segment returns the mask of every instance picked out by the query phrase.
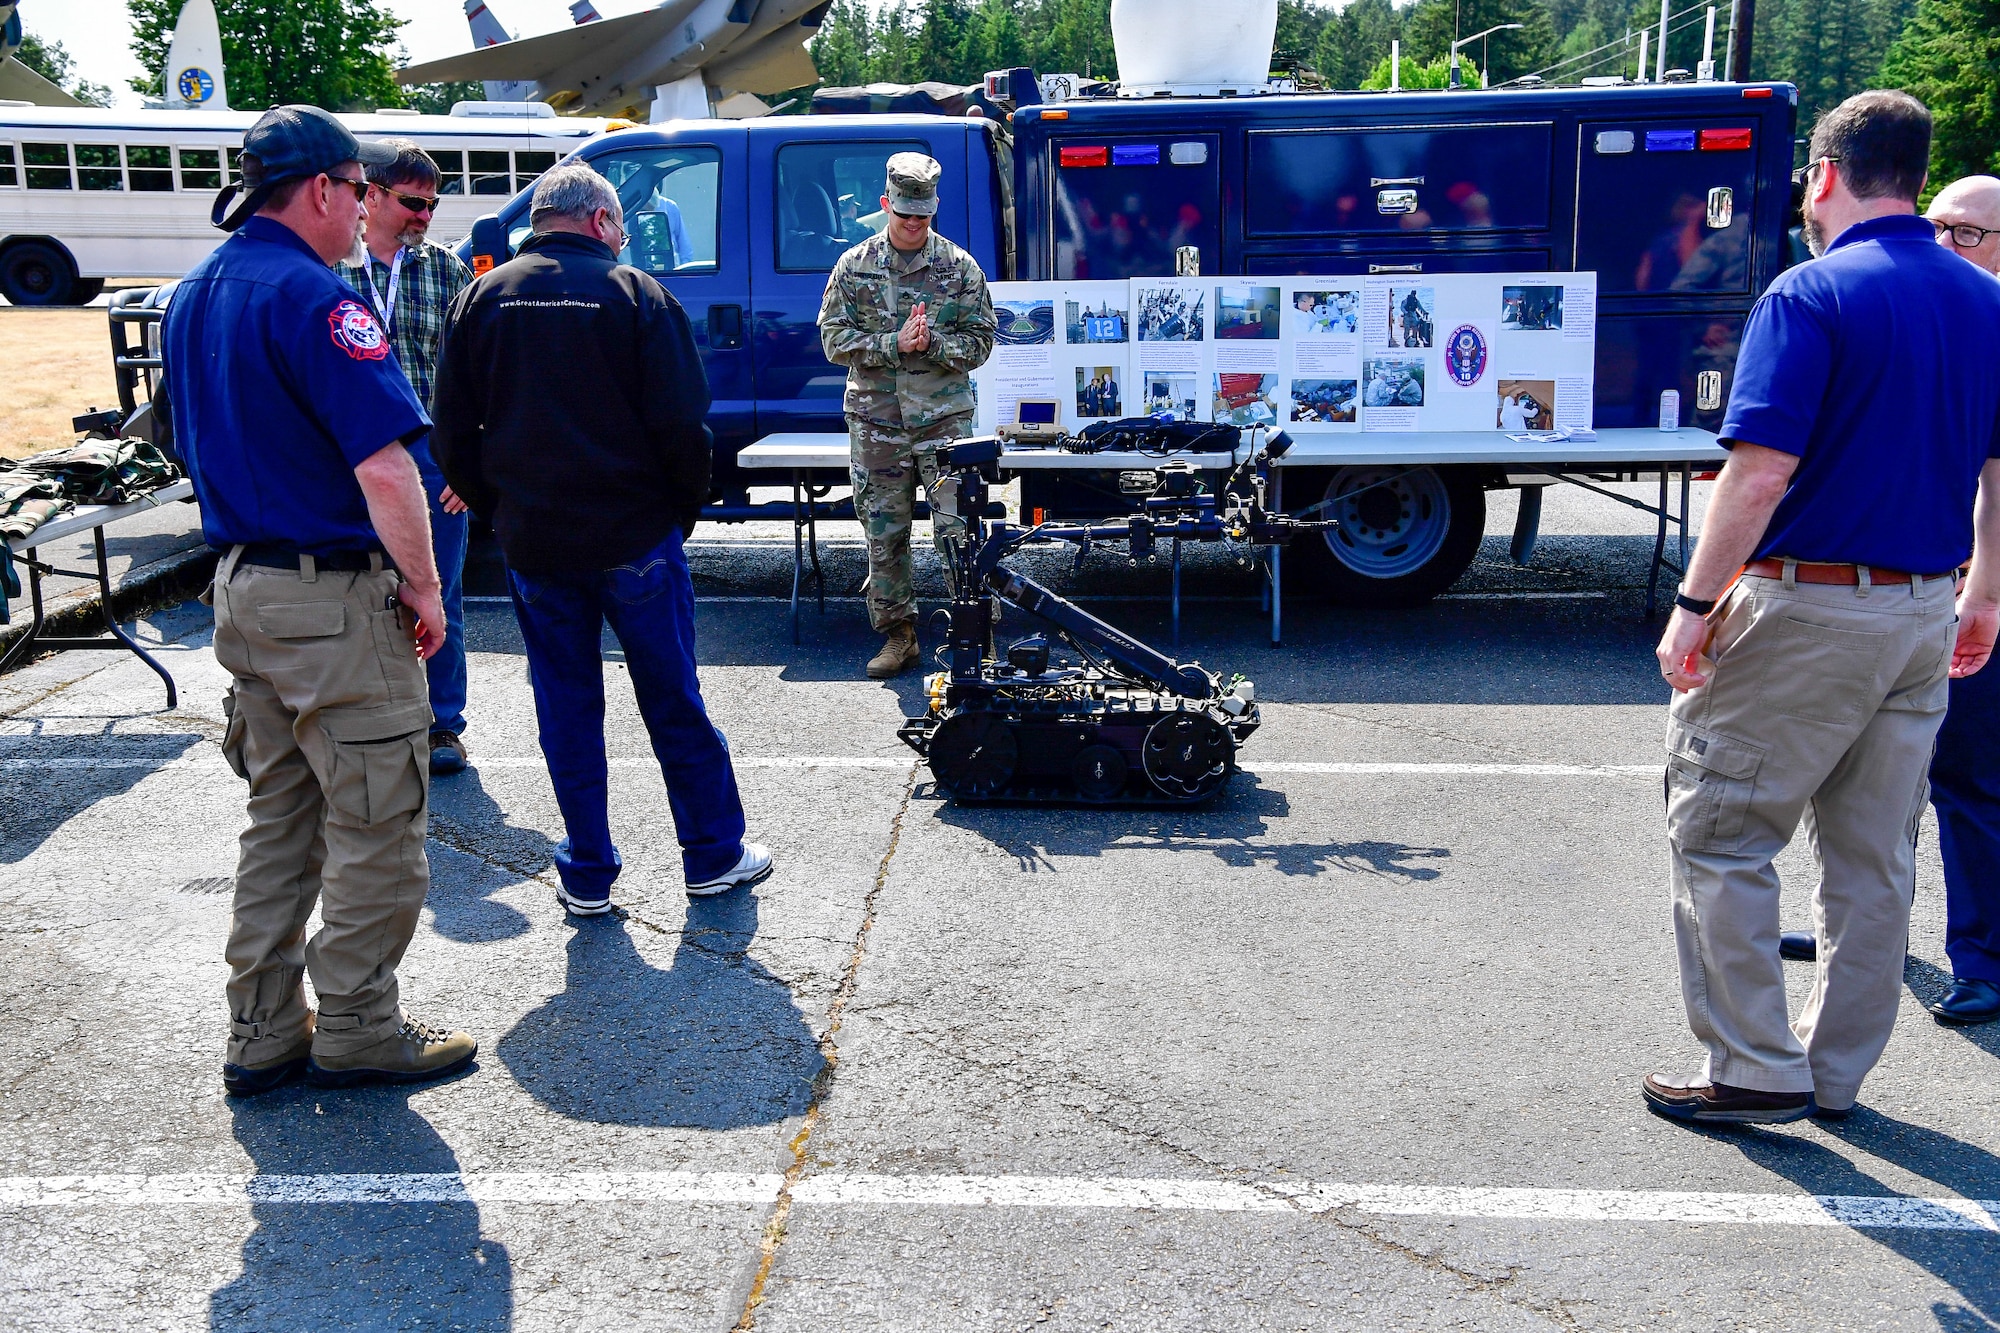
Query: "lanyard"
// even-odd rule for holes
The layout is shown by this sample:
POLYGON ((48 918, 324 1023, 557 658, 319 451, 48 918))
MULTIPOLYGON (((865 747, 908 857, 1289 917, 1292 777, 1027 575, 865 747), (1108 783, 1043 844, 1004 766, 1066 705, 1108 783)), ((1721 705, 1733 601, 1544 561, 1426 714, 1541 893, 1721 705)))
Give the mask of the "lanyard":
POLYGON ((390 266, 389 287, 386 303, 375 286, 374 275, 374 259, 371 255, 367 265, 368 289, 373 301, 381 312, 385 335, 392 336, 394 315, 398 297, 400 272, 407 252, 406 248, 400 246, 390 266))

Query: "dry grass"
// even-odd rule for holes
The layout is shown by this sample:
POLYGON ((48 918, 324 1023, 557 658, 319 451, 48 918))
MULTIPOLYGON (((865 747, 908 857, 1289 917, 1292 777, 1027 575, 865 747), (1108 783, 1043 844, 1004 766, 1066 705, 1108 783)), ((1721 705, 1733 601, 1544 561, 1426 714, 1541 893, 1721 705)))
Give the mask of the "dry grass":
POLYGON ((19 458, 39 451, 75 443, 71 420, 91 407, 116 408, 117 394, 112 366, 107 313, 103 308, 27 308, 0 306, 0 382, 6 386, 0 397, 0 458, 19 458))

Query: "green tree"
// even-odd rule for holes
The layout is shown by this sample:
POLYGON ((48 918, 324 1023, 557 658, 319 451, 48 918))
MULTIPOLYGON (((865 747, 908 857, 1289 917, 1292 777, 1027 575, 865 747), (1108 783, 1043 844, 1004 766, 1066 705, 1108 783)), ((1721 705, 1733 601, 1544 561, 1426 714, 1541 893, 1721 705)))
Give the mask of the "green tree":
POLYGON ((1933 190, 1963 175, 2000 172, 2000 55, 2000 0, 1919 0, 1915 12, 1889 50, 1880 75, 1883 84, 1906 90, 1927 104, 1935 118, 1930 177, 1933 190))
MULTIPOLYGON (((1449 59, 1445 56, 1423 64, 1405 57, 1400 64, 1400 89, 1443 89, 1449 87, 1449 59)), ((1363 90, 1383 90, 1391 88, 1392 61, 1384 57, 1359 85, 1363 90)), ((1476 65, 1461 53, 1461 77, 1466 86, 1478 86, 1479 74, 1476 65)))
POLYGON ((33 33, 24 33, 21 45, 15 53, 15 59, 88 106, 105 107, 111 106, 111 90, 108 85, 87 82, 74 77, 74 59, 60 41, 46 42, 33 33))
POLYGON ((408 106, 426 115, 448 115, 455 104, 462 101, 487 101, 483 82, 467 80, 433 84, 415 85, 404 88, 402 92, 408 106))
MULTIPOLYGON (((402 25, 379 0, 227 0, 218 7, 226 82, 232 104, 249 110, 290 103, 306 103, 347 112, 406 104, 406 96, 394 79, 397 32, 402 25)), ((131 49, 151 75, 132 81, 135 90, 157 96, 181 0, 126 0, 133 27, 131 49)))
POLYGON ((1352 0, 1320 33, 1313 60, 1314 67, 1333 89, 1359 89, 1377 65, 1387 59, 1392 41, 1400 38, 1402 17, 1389 0, 1352 0))
MULTIPOLYGON (((1799 87, 1798 123, 1803 134, 1821 112, 1869 86, 1877 78, 1890 47, 1915 8, 1914 0, 1760 0, 1753 38, 1753 71, 1755 78, 1786 80, 1799 87)), ((1989 63, 1977 75, 1990 89, 1999 70, 1993 64, 1989 63)), ((1973 36, 1975 29, 1952 29, 1961 36, 1973 36)), ((1692 32, 1698 44, 1699 29, 1692 32)))
POLYGON ((810 53, 824 85, 836 87, 855 86, 866 82, 873 37, 870 13, 865 0, 835 0, 810 46, 810 53))
POLYGON ((1461 49, 1462 68, 1483 57, 1489 64, 1494 84, 1552 65, 1559 42, 1549 9, 1538 0, 1420 0, 1402 15, 1402 35, 1405 66, 1447 58, 1453 40, 1504 24, 1519 23, 1521 29, 1495 33, 1486 42, 1461 49))

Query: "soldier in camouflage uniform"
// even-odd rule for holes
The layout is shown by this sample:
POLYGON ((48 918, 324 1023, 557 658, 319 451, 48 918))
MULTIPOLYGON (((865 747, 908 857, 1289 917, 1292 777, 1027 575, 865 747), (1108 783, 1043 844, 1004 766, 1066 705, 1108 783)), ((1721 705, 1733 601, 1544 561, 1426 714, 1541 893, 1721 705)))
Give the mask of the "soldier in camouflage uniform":
POLYGON ((848 369, 844 408, 850 432, 852 474, 858 515, 867 533, 869 554, 868 607, 873 628, 886 636, 884 646, 866 666, 870 678, 891 678, 919 660, 910 539, 916 486, 920 480, 931 503, 934 541, 950 577, 947 542, 965 529, 956 512, 953 479, 939 476, 938 447, 970 433, 975 403, 969 374, 990 355, 997 326, 985 278, 972 256, 931 230, 941 166, 926 155, 902 152, 888 159, 884 231, 844 253, 830 275, 818 322, 827 359, 848 369))

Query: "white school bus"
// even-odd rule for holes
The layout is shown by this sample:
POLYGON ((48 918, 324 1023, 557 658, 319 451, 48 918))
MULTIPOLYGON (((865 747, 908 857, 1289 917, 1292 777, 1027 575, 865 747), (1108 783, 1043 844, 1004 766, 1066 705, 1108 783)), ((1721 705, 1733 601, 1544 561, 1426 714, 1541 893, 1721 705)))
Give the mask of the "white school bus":
MULTIPOLYGON (((106 278, 180 278, 225 237, 208 220, 215 195, 236 173, 243 135, 261 113, 71 108, 0 104, 0 296, 17 305, 85 304, 101 292, 106 278)), ((546 104, 459 103, 447 117, 393 111, 340 117, 358 137, 402 137, 419 143, 440 164, 441 205, 430 229, 440 244, 455 243, 482 213, 491 212, 583 142, 623 122, 557 117, 546 104)))

